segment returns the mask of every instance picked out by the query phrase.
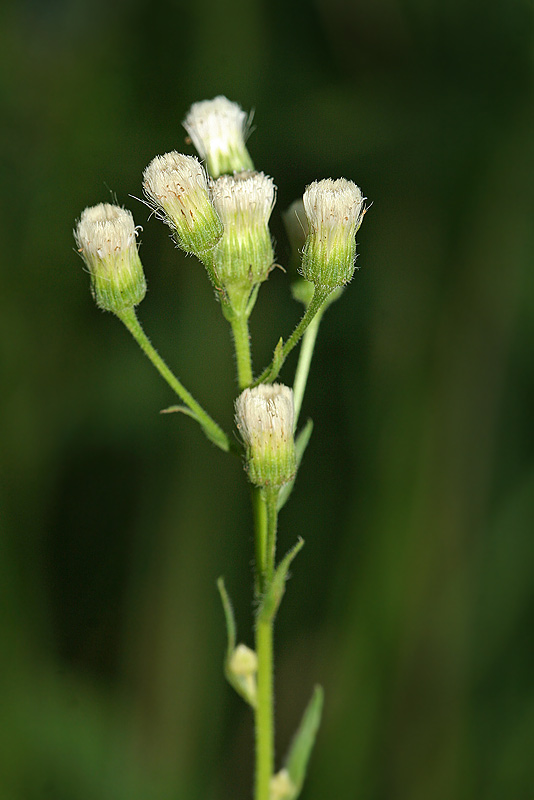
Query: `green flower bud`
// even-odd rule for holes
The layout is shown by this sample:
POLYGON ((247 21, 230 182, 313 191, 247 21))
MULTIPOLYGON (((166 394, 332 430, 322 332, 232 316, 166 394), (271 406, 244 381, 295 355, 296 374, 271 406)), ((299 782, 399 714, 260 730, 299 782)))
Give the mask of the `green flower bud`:
POLYGON ((137 232, 131 212, 123 208, 113 205, 104 203, 96 206, 87 208, 83 211, 74 233, 78 249, 90 272, 93 295, 98 306, 103 309, 118 314, 139 304, 145 296, 146 284, 142 266, 138 253, 136 237, 137 232))
POLYGON ((354 273, 356 252, 355 236, 365 213, 364 198, 358 186, 342 177, 337 180, 327 179, 314 182, 306 188, 303 198, 309 229, 309 233, 304 247, 301 270, 303 277, 317 285, 329 289, 344 285, 350 281, 354 273))
POLYGON ((245 447, 246 467, 250 481, 257 486, 268 486, 279 487, 293 478, 296 470, 296 459, 293 433, 294 417, 293 389, 281 384, 261 384, 253 389, 245 389, 237 399, 235 405, 237 427, 241 434, 245 447))
POLYGON ((199 257, 214 247, 222 234, 222 225, 210 200, 206 172, 196 157, 184 155, 174 151, 154 158, 144 171, 143 187, 150 204, 161 217, 172 229, 178 246, 187 252, 193 253, 199 257))
POLYGON ((245 145, 245 140, 250 118, 237 103, 232 102, 222 95, 213 99, 193 104, 183 124, 201 158, 207 162, 208 171, 214 179, 223 174, 255 169, 245 145))
POLYGON ((243 288, 247 297, 254 285, 265 280, 273 266, 274 256, 271 237, 268 226, 269 220, 275 200, 275 187, 272 179, 262 173, 250 172, 240 172, 232 176, 224 175, 211 182, 210 188, 214 206, 223 224, 224 232, 213 253, 213 268, 222 286, 231 292, 232 288, 243 288))

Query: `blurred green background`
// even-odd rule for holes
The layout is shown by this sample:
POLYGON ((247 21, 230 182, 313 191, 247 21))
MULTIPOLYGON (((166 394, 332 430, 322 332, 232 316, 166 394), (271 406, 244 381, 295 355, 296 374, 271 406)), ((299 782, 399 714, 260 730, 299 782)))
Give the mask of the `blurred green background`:
MULTIPOLYGON (((277 640, 277 734, 280 760, 316 681, 326 688, 326 710, 304 796, 310 800, 531 800, 534 796, 534 424, 534 129, 533 123, 534 13, 531 0, 314 0, 193 0, 189 3, 139 0, 4 0, 0 14, 2 336, 0 607, 0 800, 234 800, 250 797, 253 763, 251 715, 221 677, 226 634, 214 581, 223 573, 235 604, 240 636, 251 645, 251 521, 246 483, 239 464, 211 446, 188 418, 158 414, 175 400, 116 319, 97 311, 71 235, 83 207, 116 197, 143 227, 141 252, 150 289, 139 315, 160 352, 209 411, 230 430, 236 389, 229 333, 201 266, 174 249, 166 230, 139 201, 141 172, 154 155, 185 146, 181 121, 192 102, 222 93, 257 112, 249 148, 256 165, 274 177, 279 189, 272 225, 280 264, 289 260, 281 213, 314 178, 345 176, 356 181, 373 204, 359 233, 359 273, 324 319, 303 410, 316 424, 295 491, 280 520, 280 550, 305 537, 279 617, 277 640)), ((288 276, 278 269, 263 289, 251 324, 256 369, 264 365, 278 336, 288 333, 301 311, 288 294, 288 276)), ((291 383, 295 359, 281 373, 291 383)))

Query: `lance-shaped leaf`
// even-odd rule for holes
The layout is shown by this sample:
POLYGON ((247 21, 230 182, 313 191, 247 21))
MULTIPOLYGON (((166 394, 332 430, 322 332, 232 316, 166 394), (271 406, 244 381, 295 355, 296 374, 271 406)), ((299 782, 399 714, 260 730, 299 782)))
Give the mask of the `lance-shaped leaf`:
POLYGON ((278 511, 280 511, 287 501, 294 487, 295 480, 305 451, 309 442, 313 429, 313 421, 309 418, 307 423, 297 436, 295 440, 296 472, 292 479, 281 487, 278 497, 277 504, 278 511))
POLYGON ((302 548, 304 544, 304 540, 300 538, 292 549, 287 553, 276 569, 272 580, 266 591, 259 608, 258 613, 258 619, 267 622, 272 621, 277 611, 284 592, 289 568, 294 558, 302 548))
POLYGON ((305 711, 300 725, 291 744, 284 766, 294 790, 292 794, 288 796, 288 800, 296 800, 300 793, 305 779, 309 760, 315 741, 321 718, 324 694, 321 686, 316 686, 311 699, 305 711))

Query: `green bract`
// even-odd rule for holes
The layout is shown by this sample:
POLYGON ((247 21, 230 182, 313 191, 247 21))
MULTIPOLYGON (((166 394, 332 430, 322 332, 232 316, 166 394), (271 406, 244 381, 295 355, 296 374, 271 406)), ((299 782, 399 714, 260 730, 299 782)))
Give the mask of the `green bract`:
POLYGON ((213 269, 220 283, 226 290, 230 297, 242 290, 246 298, 254 285, 266 280, 274 262, 274 255, 268 223, 275 200, 275 187, 272 179, 262 173, 250 172, 241 172, 232 176, 224 175, 211 182, 210 189, 214 206, 223 224, 223 234, 212 253, 212 261, 213 269))

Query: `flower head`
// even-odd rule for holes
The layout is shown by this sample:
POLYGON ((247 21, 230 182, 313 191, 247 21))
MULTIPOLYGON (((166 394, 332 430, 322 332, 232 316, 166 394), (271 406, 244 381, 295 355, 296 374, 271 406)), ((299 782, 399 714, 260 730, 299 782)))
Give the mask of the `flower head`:
POLYGON ((252 170, 254 167, 245 145, 245 140, 248 123, 248 116, 237 103, 232 102, 222 95, 214 99, 193 103, 183 124, 201 158, 206 160, 209 173, 215 178, 224 173, 231 173, 235 171, 252 170))
POLYGON ((136 236, 137 232, 131 212, 115 205, 104 203, 84 209, 74 231, 74 236, 80 253, 90 271, 93 295, 100 308, 117 313, 140 303, 146 292, 146 283, 138 252, 136 236))
POLYGON ((246 454, 246 466, 250 481, 259 486, 271 486, 278 487, 292 479, 296 469, 295 450, 293 433, 294 417, 294 405, 292 389, 282 384, 261 384, 254 388, 244 390, 236 400, 236 423, 244 442, 246 454))
POLYGON ((223 234, 214 252, 214 268, 222 284, 231 291, 231 287, 244 287, 248 293, 253 285, 266 279, 273 264, 274 256, 268 223, 275 200, 275 188, 272 178, 258 172, 242 172, 231 175, 224 175, 210 182, 210 190, 214 206, 223 224, 223 234))
POLYGON ((341 178, 336 180, 328 179, 314 182, 306 188, 303 199, 309 230, 303 253, 302 268, 303 277, 317 285, 332 289, 348 283, 353 276, 356 253, 356 245, 355 236, 363 218, 365 200, 358 186, 351 181, 341 178))
POLYGON ((222 225, 214 209, 209 196, 207 178, 204 168, 196 157, 184 155, 175 151, 154 158, 144 171, 143 186, 146 195, 151 203, 173 230, 178 245, 187 252, 191 252, 199 256, 214 247, 222 233, 222 225))

